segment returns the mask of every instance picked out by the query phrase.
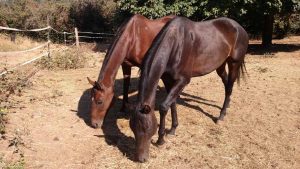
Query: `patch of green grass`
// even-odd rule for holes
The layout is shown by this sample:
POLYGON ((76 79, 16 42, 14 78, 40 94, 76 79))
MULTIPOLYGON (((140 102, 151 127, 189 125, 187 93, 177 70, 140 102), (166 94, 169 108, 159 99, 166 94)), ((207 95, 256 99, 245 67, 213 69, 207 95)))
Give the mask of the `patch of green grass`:
POLYGON ((5 163, 4 158, 3 160, 3 156, 0 155, 0 168, 3 169, 24 169, 25 167, 25 162, 23 157, 22 157, 17 161, 13 163, 5 163))
POLYGON ((25 162, 23 158, 20 159, 20 160, 12 164, 8 164, 8 165, 3 168, 5 169, 24 169, 25 167, 25 162))

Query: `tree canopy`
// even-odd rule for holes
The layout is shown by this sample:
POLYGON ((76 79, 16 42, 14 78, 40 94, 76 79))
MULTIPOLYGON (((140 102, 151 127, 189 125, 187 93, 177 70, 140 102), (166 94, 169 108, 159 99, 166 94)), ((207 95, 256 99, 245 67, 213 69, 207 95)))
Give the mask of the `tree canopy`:
POLYGON ((57 29, 67 31, 73 31, 75 26, 84 31, 105 32, 114 30, 129 16, 133 14, 140 14, 153 19, 172 14, 180 16, 185 16, 195 21, 201 21, 215 18, 225 16, 233 19, 240 23, 247 31, 251 35, 262 37, 264 45, 270 45, 272 41, 272 37, 277 37, 282 38, 288 33, 300 33, 300 0, 207 0, 58 0, 54 1, 50 0, 4 0, 0 2, 0 22, 1 26, 7 26, 28 29, 32 28, 43 27, 47 25, 47 16, 50 17, 50 22, 51 26, 57 29))
POLYGON ((156 18, 171 14, 179 15, 188 17, 196 21, 211 19, 223 16, 229 17, 234 19, 241 23, 250 33, 262 33, 263 43, 267 45, 271 44, 273 30, 274 16, 277 15, 283 18, 299 11, 300 5, 300 0, 221 0, 223 1, 215 0, 142 0, 119 0, 118 4, 121 10, 136 14, 138 13, 146 16, 150 18, 156 18))

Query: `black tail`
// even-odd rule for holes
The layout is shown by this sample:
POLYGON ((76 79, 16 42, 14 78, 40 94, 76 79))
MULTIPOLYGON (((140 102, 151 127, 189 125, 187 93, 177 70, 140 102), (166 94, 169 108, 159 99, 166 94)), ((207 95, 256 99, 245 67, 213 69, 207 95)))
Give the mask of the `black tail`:
POLYGON ((245 61, 243 60, 242 59, 241 65, 240 65, 238 74, 237 81, 238 85, 240 85, 240 79, 243 78, 241 79, 246 80, 245 75, 249 76, 248 75, 247 70, 245 65, 245 61))

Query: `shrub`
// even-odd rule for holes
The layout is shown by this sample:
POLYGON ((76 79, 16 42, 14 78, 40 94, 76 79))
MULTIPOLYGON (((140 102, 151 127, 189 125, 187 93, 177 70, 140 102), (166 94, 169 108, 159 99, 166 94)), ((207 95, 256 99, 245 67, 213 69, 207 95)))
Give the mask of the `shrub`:
POLYGON ((37 62, 38 66, 43 69, 48 69, 52 70, 61 69, 74 69, 81 68, 85 66, 87 61, 87 54, 81 54, 85 52, 80 52, 78 51, 82 49, 73 48, 69 48, 62 51, 55 51, 51 53, 51 57, 44 57, 37 62))

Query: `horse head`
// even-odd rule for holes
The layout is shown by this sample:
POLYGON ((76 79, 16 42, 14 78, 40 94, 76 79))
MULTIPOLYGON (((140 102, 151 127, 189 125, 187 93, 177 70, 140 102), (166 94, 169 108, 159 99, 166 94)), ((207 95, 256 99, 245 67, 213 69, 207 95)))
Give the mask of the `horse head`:
POLYGON ((149 106, 150 105, 144 104, 145 105, 140 104, 136 106, 134 113, 131 113, 132 115, 130 119, 130 126, 135 136, 136 146, 136 160, 140 162, 146 162, 149 157, 149 150, 150 146, 151 138, 155 133, 157 130, 157 122, 156 118, 154 114, 154 109, 149 106))
POLYGON ((100 83, 96 81, 93 81, 89 78, 87 78, 89 82, 93 87, 91 90, 91 106, 90 113, 91 121, 91 125, 96 128, 101 127, 104 118, 111 104, 114 94, 113 87, 107 87, 100 83))

